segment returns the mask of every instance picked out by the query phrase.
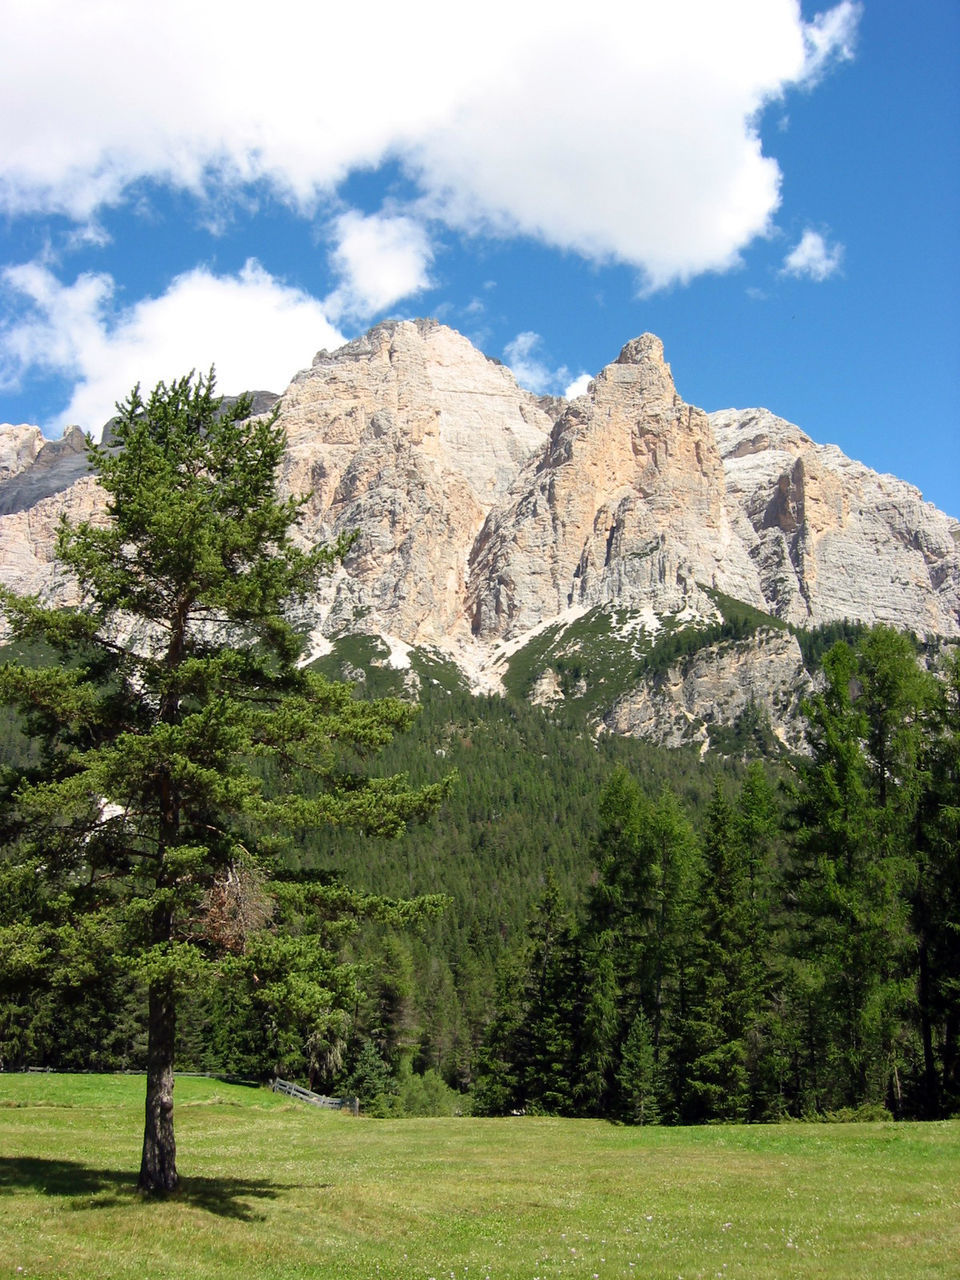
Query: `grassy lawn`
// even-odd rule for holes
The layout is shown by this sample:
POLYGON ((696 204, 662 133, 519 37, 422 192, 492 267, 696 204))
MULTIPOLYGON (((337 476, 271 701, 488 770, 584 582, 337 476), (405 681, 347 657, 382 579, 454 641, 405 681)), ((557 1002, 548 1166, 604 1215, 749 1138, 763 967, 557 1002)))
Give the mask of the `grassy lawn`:
POLYGON ((136 1195, 143 1083, 139 1077, 0 1076, 0 1276, 120 1280, 278 1280, 392 1277, 415 1280, 494 1280, 735 1277, 821 1277, 918 1280, 960 1276, 960 1123, 631 1129, 596 1122, 541 1119, 373 1121, 317 1111, 264 1092, 183 1077, 177 1081, 177 1132, 182 1191, 168 1202, 144 1203, 136 1195))

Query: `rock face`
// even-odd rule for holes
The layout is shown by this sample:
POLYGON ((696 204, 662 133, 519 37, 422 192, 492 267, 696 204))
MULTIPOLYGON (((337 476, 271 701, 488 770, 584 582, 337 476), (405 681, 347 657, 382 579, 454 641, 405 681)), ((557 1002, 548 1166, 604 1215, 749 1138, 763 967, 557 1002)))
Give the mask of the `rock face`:
MULTIPOLYGON (((310 543, 358 529, 359 540, 301 617, 318 643, 346 631, 376 632, 411 645, 435 645, 454 657, 475 684, 497 684, 505 655, 551 621, 608 606, 631 611, 653 629, 668 614, 675 625, 718 618, 717 591, 793 623, 810 626, 846 617, 948 636, 960 635, 960 525, 923 501, 918 491, 891 476, 880 476, 764 410, 728 410, 708 415, 680 399, 659 339, 648 333, 630 342, 574 402, 537 398, 518 387, 511 373, 450 329, 431 321, 385 323, 297 374, 283 396, 280 418, 289 438, 283 482, 294 493, 310 493, 300 533, 310 543)), ((80 431, 47 443, 33 426, 0 427, 0 582, 66 604, 76 597, 52 564, 59 517, 86 519, 102 510, 102 496, 87 471, 80 431)), ((607 722, 618 731, 650 733, 652 723, 710 726, 705 703, 765 706, 775 730, 780 723, 770 694, 800 680, 796 656, 782 631, 765 638, 761 652, 721 646, 611 709, 607 722)), ((559 695, 547 671, 534 693, 548 704, 559 695)))
POLYGON ((836 447, 817 445, 797 427, 762 409, 714 412, 710 418, 724 462, 730 508, 742 516, 737 529, 757 567, 767 610, 791 622, 813 626, 843 617, 910 628, 922 634, 956 635, 960 626, 960 525, 923 500, 919 490, 892 476, 881 475, 848 458, 836 447))
POLYGON ((699 587, 715 587, 755 605, 764 605, 758 574, 741 539, 736 538, 726 504, 722 461, 706 413, 685 404, 677 394, 660 340, 648 334, 625 345, 617 361, 603 369, 584 396, 572 403, 557 421, 545 450, 520 476, 508 499, 490 514, 471 555, 468 608, 474 633, 482 638, 511 637, 564 610, 611 602, 640 607, 654 602, 662 612, 676 612, 695 603, 712 612, 699 587))
POLYGON ((503 497, 524 461, 542 447, 553 423, 532 395, 520 389, 507 369, 483 356, 462 336, 432 321, 385 324, 333 354, 319 352, 311 369, 296 376, 283 397, 282 421, 290 441, 284 482, 295 492, 313 492, 302 530, 310 541, 330 539, 335 533, 359 530, 359 539, 328 591, 321 624, 327 633, 355 625, 396 635, 409 643, 438 642, 465 629, 463 601, 467 562, 473 542, 491 508, 503 497))
POLYGON ((604 727, 615 733, 646 738, 673 748, 692 743, 709 744, 712 729, 735 726, 745 714, 760 714, 776 738, 791 750, 801 746, 799 703, 812 687, 795 637, 784 630, 763 629, 747 640, 723 642, 705 647, 689 658, 678 662, 661 675, 643 681, 637 688, 617 701, 604 720, 604 727))
POLYGON ((42 593, 51 603, 66 604, 75 602, 76 593, 71 582, 60 575, 54 561, 55 541, 62 515, 74 522, 89 518, 102 509, 102 496, 87 466, 85 435, 77 428, 70 428, 59 441, 45 441, 37 426, 0 426, 0 583, 23 593, 42 593))
POLYGON ((65 491, 79 479, 87 475, 86 438, 78 428, 70 428, 59 441, 46 441, 37 427, 22 425, 0 429, 0 516, 27 510, 46 498, 65 491))

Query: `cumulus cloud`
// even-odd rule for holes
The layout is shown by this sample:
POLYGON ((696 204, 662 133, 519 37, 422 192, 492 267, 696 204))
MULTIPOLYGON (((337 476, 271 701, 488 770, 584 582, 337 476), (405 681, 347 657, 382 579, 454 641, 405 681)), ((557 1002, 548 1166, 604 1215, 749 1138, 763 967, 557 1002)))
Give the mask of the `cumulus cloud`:
POLYGON ((523 331, 504 347, 504 360, 520 384, 536 394, 545 394, 558 382, 557 376, 536 353, 542 341, 540 335, 531 331, 523 331))
POLYGON ((318 347, 334 348, 344 341, 319 301, 271 276, 253 259, 236 275, 217 276, 202 267, 176 277, 162 296, 143 299, 127 309, 116 308, 114 282, 108 274, 85 274, 66 285, 42 262, 9 267, 1 275, 9 310, 0 330, 4 354, 0 370, 0 383, 10 387, 28 370, 39 369, 64 376, 76 382, 70 402, 53 422, 41 424, 50 435, 73 423, 96 433, 114 411, 114 405, 139 381, 146 389, 197 368, 203 371, 215 363, 219 389, 232 394, 247 389, 284 390, 297 365, 307 365, 318 347))
MULTIPOLYGON (((579 2, 556 0, 549 8, 490 0, 483 14, 439 0, 310 7, 293 0, 274 0, 267 19, 254 0, 167 0, 164 5, 108 0, 33 0, 6 6, 0 65, 0 208, 13 215, 55 211, 86 221, 103 205, 129 199, 132 186, 144 178, 220 198, 264 182, 292 207, 313 217, 350 173, 398 160, 417 185, 420 212, 461 230, 526 235, 588 256, 633 264, 650 289, 731 266, 751 239, 768 231, 779 202, 780 171, 774 158, 762 154, 757 113, 793 85, 810 83, 851 50, 860 8, 845 0, 805 24, 797 0, 634 0, 596 0, 587 18, 579 2)), ((392 288, 378 289, 362 258, 382 262, 387 251, 377 227, 341 227, 342 308, 376 305, 392 288)), ((430 258, 409 227, 392 226, 401 238, 393 262, 418 288, 430 258)))
POLYGON ((564 388, 563 394, 566 399, 571 400, 586 393, 593 378, 589 373, 582 373, 564 388))
POLYGON ((428 268, 433 256, 427 233, 421 224, 406 216, 365 215, 352 211, 339 216, 334 227, 336 246, 331 255, 332 265, 343 283, 326 300, 326 311, 332 317, 367 317, 380 313, 401 299, 413 296, 430 285, 428 268))
POLYGON ((563 394, 567 399, 582 393, 590 379, 588 374, 581 374, 572 382, 570 370, 564 364, 555 369, 550 368, 540 353, 543 338, 534 331, 525 331, 518 334, 504 349, 504 359, 520 385, 538 395, 551 394, 563 394))
POLYGON ((842 264, 844 248, 840 243, 829 244, 820 233, 808 228, 804 232, 799 242, 786 256, 781 271, 782 275, 810 279, 816 282, 822 282, 837 272, 842 264))

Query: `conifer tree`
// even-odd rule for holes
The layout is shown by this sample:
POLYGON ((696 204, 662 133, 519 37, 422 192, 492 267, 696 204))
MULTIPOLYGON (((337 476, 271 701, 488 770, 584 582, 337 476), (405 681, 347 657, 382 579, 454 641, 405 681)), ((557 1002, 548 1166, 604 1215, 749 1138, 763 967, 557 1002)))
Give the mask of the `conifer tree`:
POLYGON ((620 1109, 622 1118, 628 1122, 643 1125, 658 1124, 660 1120, 657 1080, 657 1066, 649 1023, 641 1010, 634 1018, 623 1045, 617 1075, 620 1094, 620 1109))
POLYGON ((775 941, 781 941, 784 931, 781 903, 782 869, 776 858, 780 851, 782 818, 763 764, 757 760, 748 767, 735 806, 735 835, 743 859, 747 884, 746 917, 748 956, 753 985, 751 1004, 752 1014, 746 1033, 747 1066, 750 1088, 748 1112, 751 1119, 774 1119, 782 1110, 785 1067, 782 1020, 783 979, 782 966, 775 960, 775 941))
POLYGON ((621 1031, 618 1003, 619 993, 612 953, 613 936, 609 931, 583 942, 580 957, 583 973, 584 992, 580 1019, 577 1081, 573 1090, 580 1112, 591 1115, 606 1115, 613 1102, 612 1095, 621 1031))
POLYGON ((734 809, 724 795, 719 779, 708 813, 704 841, 704 869, 702 914, 691 1003, 687 1021, 697 1051, 688 1073, 686 1118, 695 1121, 721 1119, 731 1121, 747 1118, 750 1090, 747 1047, 748 1032, 755 1018, 759 986, 751 927, 753 920, 747 864, 737 834, 734 809))
POLYGON ((960 650, 955 648, 947 657, 924 720, 921 762, 924 784, 917 812, 917 873, 912 895, 912 919, 917 942, 917 1007, 922 1057, 919 1113, 927 1119, 955 1114, 960 1106, 960 854, 960 650))
POLYGON ((581 1020, 582 980, 574 924, 564 905, 556 883, 551 876, 528 925, 528 935, 517 950, 506 955, 498 966, 496 1010, 479 1051, 475 1108, 479 1114, 503 1114, 509 1111, 535 1110, 552 1114, 573 1114, 577 1089, 576 1033, 581 1020))
POLYGON ((148 1036, 145 1128, 139 1185, 147 1193, 171 1192, 178 1183, 173 1118, 173 1075, 177 1005, 184 987, 212 976, 246 981, 281 1054, 292 1030, 322 1035, 335 1021, 351 976, 336 964, 336 920, 364 913, 400 920, 418 910, 283 873, 278 832, 334 823, 390 835, 438 803, 445 786, 413 791, 402 778, 368 779, 359 763, 410 724, 412 708, 398 701, 364 702, 297 665, 303 648, 286 611, 309 592, 347 544, 303 550, 294 537, 305 499, 281 497, 277 483, 285 442, 275 417, 251 418, 248 399, 226 409, 216 395, 212 374, 158 385, 145 402, 137 387, 121 406, 109 444, 88 446, 106 501, 106 517, 62 527, 56 548, 60 564, 80 584, 82 607, 60 611, 5 592, 2 606, 16 640, 46 645, 58 662, 38 668, 8 663, 0 674, 0 699, 19 708, 27 732, 43 744, 38 767, 10 789, 10 867, 26 868, 49 889, 33 923, 7 929, 4 940, 28 969, 42 967, 44 942, 52 936, 81 936, 127 964, 147 986, 148 1036), (267 757, 276 764, 268 794, 254 766, 267 757))
POLYGON ((529 952, 524 948, 504 953, 497 967, 494 998, 494 1013, 487 1027, 476 1057, 476 1085, 474 1095, 474 1114, 491 1116, 502 1115, 525 1108, 526 1036, 528 1009, 529 952))
POLYGON ((520 1040, 524 1107, 552 1114, 574 1114, 577 1079, 576 1033, 582 997, 582 984, 575 925, 563 902, 555 879, 548 877, 546 888, 531 921, 528 980, 527 1021, 520 1040))
POLYGON ((809 987, 810 1040, 826 1052, 825 1062, 807 1064, 806 1073, 820 1079, 817 1106, 901 1105, 904 1035, 914 1014, 915 982, 911 971, 916 950, 910 919, 910 897, 917 870, 915 835, 917 815, 924 784, 919 770, 923 709, 932 691, 927 675, 920 671, 910 640, 888 628, 878 626, 862 636, 855 651, 841 641, 824 656, 826 688, 812 699, 808 711, 809 758, 798 765, 796 895, 801 933, 801 956, 813 980, 809 987))
POLYGON ((607 1111, 631 1113, 634 1104, 621 1094, 624 1077, 617 1065, 632 1027, 640 1017, 653 1054, 655 1084, 662 1095, 662 1110, 673 1114, 677 1061, 666 1062, 679 1048, 689 958, 696 933, 695 891, 699 880, 699 857, 694 833, 674 793, 666 787, 654 803, 644 797, 637 782, 624 768, 615 769, 601 797, 597 841, 597 879, 589 896, 581 946, 585 993, 584 1022, 581 1038, 584 1071, 580 1090, 588 1088, 593 1113, 605 1098, 607 1111))
POLYGON ((587 906, 584 947, 594 953, 593 967, 598 967, 601 957, 610 957, 611 967, 609 978, 614 997, 629 1013, 630 1019, 649 994, 651 957, 649 943, 656 919, 658 865, 649 837, 649 805, 634 777, 623 767, 616 768, 600 796, 596 844, 597 879, 590 892, 587 906))
POLYGON ((655 913, 649 946, 651 987, 647 1013, 658 1076, 662 1076, 663 1045, 667 1022, 673 1017, 681 1015, 686 993, 685 984, 698 926, 698 895, 702 879, 701 853, 691 824, 674 792, 666 787, 649 812, 648 836, 654 859, 655 887, 655 913))

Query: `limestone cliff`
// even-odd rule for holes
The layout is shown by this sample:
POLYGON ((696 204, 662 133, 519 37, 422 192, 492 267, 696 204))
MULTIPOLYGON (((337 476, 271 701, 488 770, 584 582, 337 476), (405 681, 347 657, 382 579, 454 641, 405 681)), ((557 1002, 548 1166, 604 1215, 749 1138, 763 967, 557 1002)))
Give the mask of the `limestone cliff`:
POLYGON ((473 542, 491 508, 505 494, 525 459, 541 448, 553 424, 532 395, 520 389, 507 368, 483 356, 464 337, 432 321, 385 324, 334 353, 319 352, 311 368, 297 375, 284 395, 281 421, 290 442, 284 480, 293 492, 312 492, 302 532, 309 541, 329 539, 337 532, 359 530, 359 538, 343 569, 330 585, 320 615, 327 634, 350 626, 388 632, 410 643, 438 642, 464 629, 463 598, 467 562, 473 542))
POLYGON ((817 445, 797 427, 762 409, 714 412, 710 418, 724 462, 730 511, 738 522, 737 530, 758 570, 767 610, 787 620, 808 627, 843 618, 907 627, 921 634, 957 635, 960 630, 960 524, 924 501, 918 489, 890 475, 881 475, 846 457, 836 446, 817 445))
POLYGON ((649 333, 625 345, 616 363, 606 366, 583 396, 572 403, 558 421, 543 452, 521 474, 508 497, 489 516, 472 553, 467 601, 474 633, 481 638, 516 635, 569 608, 585 608, 608 601, 639 608, 652 603, 662 612, 675 612, 695 604, 708 616, 713 610, 699 588, 715 587, 758 606, 763 604, 759 576, 742 540, 737 537, 726 505, 723 465, 707 414, 684 403, 676 391, 660 340, 649 333))
POLYGON ((605 729, 616 733, 646 738, 673 748, 692 743, 708 745, 718 728, 735 728, 745 715, 759 716, 770 731, 785 747, 796 750, 801 744, 800 700, 812 689, 796 639, 787 631, 768 629, 742 641, 727 641, 708 646, 671 666, 666 672, 644 680, 615 703, 603 720, 605 729))
POLYGON ((70 428, 59 441, 46 441, 37 427, 0 425, 0 584, 24 593, 40 593, 52 603, 70 604, 77 598, 72 583, 57 571, 54 560, 57 531, 63 515, 74 522, 89 518, 102 509, 102 496, 87 466, 85 435, 77 428, 70 428))
MULTIPOLYGON (((545 629, 598 608, 627 610, 649 638, 667 617, 671 627, 719 619, 718 591, 792 623, 808 626, 846 617, 948 636, 960 635, 960 525, 924 501, 916 489, 890 476, 880 476, 765 410, 728 410, 708 415, 679 397, 659 339, 649 334, 633 339, 573 402, 537 398, 520 388, 508 369, 483 355, 464 337, 433 321, 384 323, 296 375, 282 397, 280 419, 289 439, 283 479, 290 492, 310 494, 299 536, 311 543, 359 529, 354 550, 301 615, 318 648, 344 631, 376 632, 408 645, 435 645, 454 657, 473 684, 498 688, 506 657, 545 629)), ((33 426, 0 427, 0 582, 65 604, 75 598, 70 582, 56 575, 52 552, 60 516, 81 520, 102 511, 102 496, 87 469, 81 432, 47 443, 33 426)), ((656 688, 639 688, 606 717, 617 731, 652 733, 652 722, 710 724, 705 700, 717 698, 739 715, 734 684, 778 722, 761 686, 777 687, 781 705, 800 676, 782 632, 759 653, 720 647, 656 688)), ((544 665, 535 696, 555 699, 554 677, 544 665)))

